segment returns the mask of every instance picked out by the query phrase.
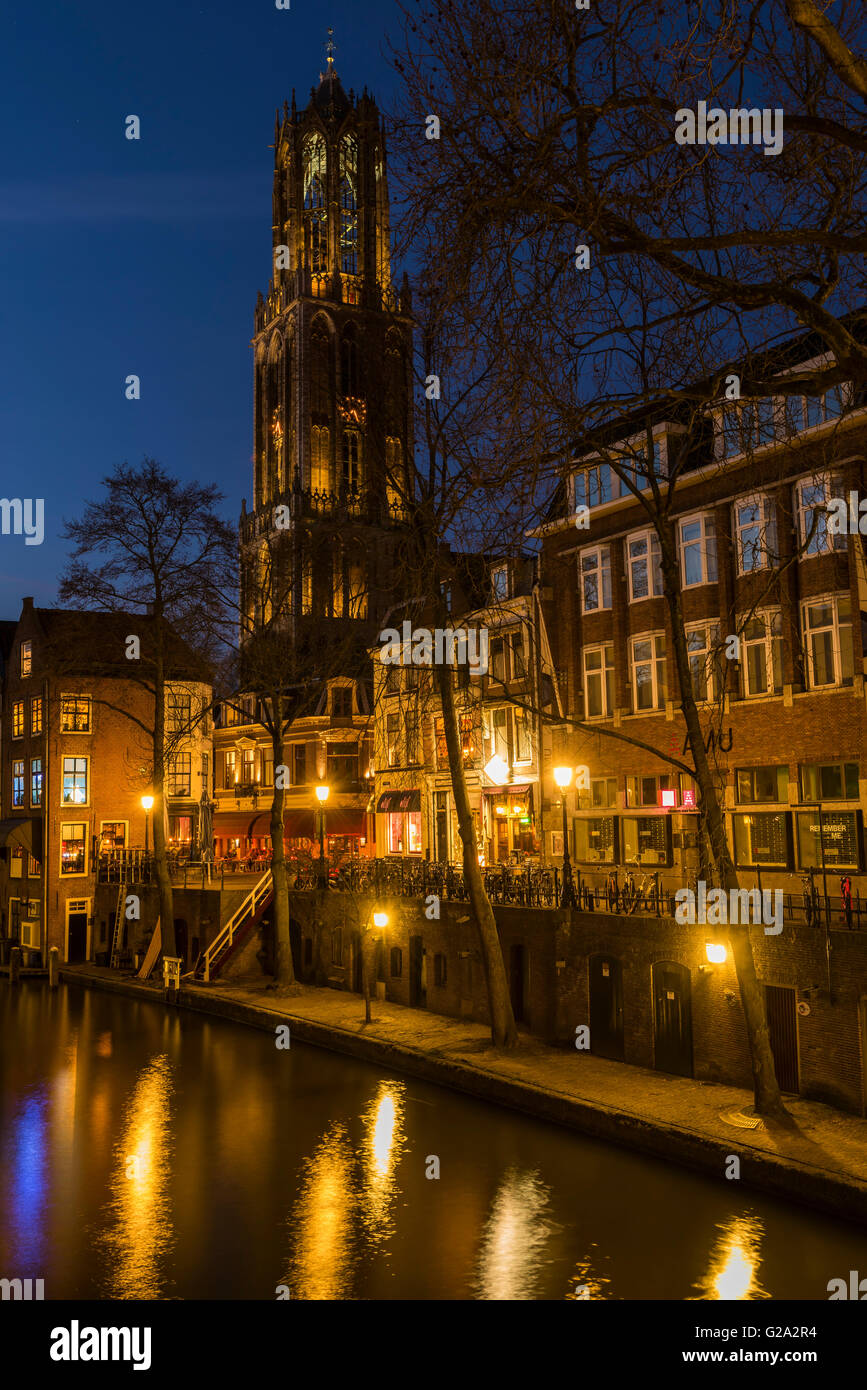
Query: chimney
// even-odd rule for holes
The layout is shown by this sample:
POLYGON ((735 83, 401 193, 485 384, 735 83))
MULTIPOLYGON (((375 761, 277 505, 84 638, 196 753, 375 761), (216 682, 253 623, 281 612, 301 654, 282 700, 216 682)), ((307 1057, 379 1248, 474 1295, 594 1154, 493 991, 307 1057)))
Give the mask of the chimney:
POLYGON ((34 604, 33 596, 25 596, 22 601, 23 606, 22 609, 22 617, 24 613, 32 612, 34 604))

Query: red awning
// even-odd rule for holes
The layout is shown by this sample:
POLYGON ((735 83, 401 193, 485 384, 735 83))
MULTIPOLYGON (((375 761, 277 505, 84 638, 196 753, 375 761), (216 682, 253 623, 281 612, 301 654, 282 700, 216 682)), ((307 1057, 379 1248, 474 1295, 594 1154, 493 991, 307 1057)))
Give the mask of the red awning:
MULTIPOLYGON (((241 812, 235 810, 215 813, 213 833, 215 837, 249 839, 270 836, 270 808, 265 810, 241 812)), ((325 822, 326 836, 341 835, 365 837, 367 833, 364 809, 355 808, 338 808, 330 809, 326 807, 325 822)), ((312 809, 289 809, 284 812, 284 839, 318 839, 317 815, 312 809)))
POLYGON ((514 784, 516 785, 487 788, 483 788, 484 795, 493 797, 504 798, 508 796, 525 796, 531 791, 531 784, 514 784))

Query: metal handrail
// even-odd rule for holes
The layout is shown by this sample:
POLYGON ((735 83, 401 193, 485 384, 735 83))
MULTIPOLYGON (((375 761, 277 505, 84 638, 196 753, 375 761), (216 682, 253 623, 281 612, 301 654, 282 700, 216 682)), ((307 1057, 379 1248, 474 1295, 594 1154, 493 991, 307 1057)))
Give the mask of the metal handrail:
POLYGON ((270 871, 258 881, 239 907, 206 950, 203 957, 205 982, 209 982, 211 966, 216 957, 232 944, 235 931, 246 917, 255 913, 261 902, 271 893, 273 886, 273 876, 270 871))

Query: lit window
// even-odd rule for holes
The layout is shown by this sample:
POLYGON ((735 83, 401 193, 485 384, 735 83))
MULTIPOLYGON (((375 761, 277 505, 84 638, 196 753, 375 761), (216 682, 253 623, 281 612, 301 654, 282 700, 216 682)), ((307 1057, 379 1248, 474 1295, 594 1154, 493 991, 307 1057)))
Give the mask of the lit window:
POLYGON ((13 702, 12 709, 12 737, 15 738, 23 737, 24 731, 24 700, 13 702))
MULTIPOLYGON (((170 797, 186 797, 191 795, 191 752, 181 752, 170 755, 167 760, 167 792, 170 797)), ((245 780, 248 774, 252 783, 252 761, 249 765, 249 772, 245 770, 245 780)), ((255 750, 250 750, 251 761, 255 750)))
POLYGON ((809 686, 815 688, 851 684, 853 679, 853 658, 850 598, 848 594, 841 594, 802 604, 803 639, 806 651, 809 686))
POLYGON ((321 135, 316 134, 307 141, 304 152, 304 221, 311 268, 314 273, 326 272, 328 265, 326 186, 326 149, 324 140, 321 135))
POLYGON ((631 646, 631 659, 633 702, 634 713, 664 708, 667 696, 665 636, 660 633, 632 639, 631 646))
POLYGON ((610 553, 608 547, 596 547, 592 549, 581 551, 579 557, 582 609, 586 613, 608 609, 612 607, 610 560, 610 553))
POLYGON ((31 735, 37 735, 42 733, 43 725, 43 701, 41 696, 31 698, 31 735))
POLYGON ((679 526, 682 582, 684 588, 715 582, 717 577, 716 541, 713 518, 705 514, 682 519, 679 526))
POLYGON ((39 807, 42 805, 43 771, 41 758, 31 758, 31 807, 39 807))
POLYGON ((82 874, 86 872, 86 837, 87 827, 85 823, 72 823, 70 824, 61 824, 61 867, 60 871, 62 875, 77 874, 82 874))
POLYGON ((28 640, 20 643, 20 674, 22 678, 31 676, 32 666, 32 642, 28 640))
POLYGON ((356 274, 358 265, 357 167, 357 145, 354 137, 347 135, 341 141, 339 151, 340 254, 341 272, 348 274, 356 274))
POLYGON ((13 807, 23 807, 25 803, 24 768, 25 767, 24 760, 13 760, 12 765, 12 803, 13 807))
POLYGON ((87 758, 81 757, 63 757, 63 780, 62 801, 63 805, 82 805, 87 804, 88 797, 87 780, 87 758))
POLYGON ((776 529, 773 505, 770 498, 758 496, 743 498, 734 504, 734 514, 737 562, 739 574, 772 567, 776 556, 776 529))
POLYGON ((400 762, 400 715, 396 712, 387 714, 386 722, 387 766, 397 766, 400 762))
POLYGON ((740 866, 767 865, 786 868, 790 857, 789 815, 785 812, 752 812, 745 815, 733 815, 733 821, 736 864, 740 866))
POLYGON ((63 695, 60 701, 60 724, 61 732, 68 733, 89 733, 91 729, 91 696, 77 696, 63 695))
POLYGON ((614 706, 614 673, 613 644, 602 646, 585 648, 583 653, 585 714, 587 719, 612 717, 614 706))
POLYGON ((660 596, 663 592, 663 585, 659 541, 655 531, 645 531, 628 537, 626 542, 629 583, 629 601, 634 602, 653 596, 660 596))

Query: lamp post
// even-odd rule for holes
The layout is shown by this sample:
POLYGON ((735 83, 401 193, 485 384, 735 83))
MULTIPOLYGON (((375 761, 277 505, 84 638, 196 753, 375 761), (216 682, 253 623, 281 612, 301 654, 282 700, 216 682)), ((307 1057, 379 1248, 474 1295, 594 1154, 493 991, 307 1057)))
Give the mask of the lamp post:
MULTIPOLYGON (((365 1005, 365 1022, 370 1023, 371 1017, 369 979, 366 956, 366 942, 370 929, 368 925, 362 933, 361 945, 362 953, 362 988, 365 1005)), ((382 930, 388 925, 388 915, 382 911, 373 911, 373 924, 375 929, 382 930)))
POLYGON ((577 906, 572 874, 572 870, 569 849, 566 797, 566 792, 571 784, 573 773, 571 767, 561 767, 553 768, 554 780, 561 792, 561 796, 563 827, 563 886, 560 904, 561 908, 573 908, 577 906))
POLYGON ((319 861, 317 877, 317 888, 322 889, 327 889, 328 885, 325 863, 325 807, 329 794, 329 787, 325 784, 320 784, 315 787, 316 798, 320 804, 319 819, 319 861))
POLYGON ((144 795, 141 799, 141 803, 145 813, 145 859, 147 860, 149 852, 149 815, 154 803, 154 797, 151 795, 144 795))

